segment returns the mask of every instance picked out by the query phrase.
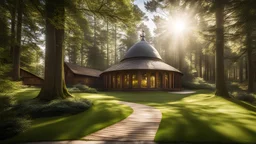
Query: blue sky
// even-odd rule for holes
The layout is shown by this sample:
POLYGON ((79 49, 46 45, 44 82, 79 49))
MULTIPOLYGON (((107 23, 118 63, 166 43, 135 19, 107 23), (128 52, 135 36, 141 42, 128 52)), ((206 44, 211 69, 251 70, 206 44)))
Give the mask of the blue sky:
POLYGON ((151 1, 149 0, 135 0, 134 3, 134 4, 138 5, 138 6, 146 15, 149 19, 148 21, 145 20, 143 21, 145 25, 146 24, 148 26, 152 34, 154 34, 153 31, 156 27, 153 21, 152 22, 153 18, 153 14, 152 13, 147 11, 144 6, 144 2, 151 1))

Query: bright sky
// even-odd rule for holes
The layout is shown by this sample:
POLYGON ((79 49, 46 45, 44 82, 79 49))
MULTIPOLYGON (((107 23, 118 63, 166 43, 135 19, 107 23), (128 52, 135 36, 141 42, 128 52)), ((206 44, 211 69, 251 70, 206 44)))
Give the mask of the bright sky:
POLYGON ((151 1, 149 0, 135 0, 134 3, 134 4, 138 5, 138 6, 146 15, 149 19, 148 21, 145 20, 143 21, 145 25, 147 25, 150 30, 152 35, 154 34, 153 31, 156 27, 153 21, 152 22, 153 18, 153 14, 145 9, 144 4, 144 2, 151 1))

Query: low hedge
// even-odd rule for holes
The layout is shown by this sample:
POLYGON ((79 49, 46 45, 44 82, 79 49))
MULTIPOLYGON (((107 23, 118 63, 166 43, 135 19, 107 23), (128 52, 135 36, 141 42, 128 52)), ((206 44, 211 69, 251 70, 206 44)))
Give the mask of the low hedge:
POLYGON ((54 100, 50 102, 44 102, 40 101, 37 99, 30 100, 25 102, 23 102, 15 106, 14 108, 20 116, 21 115, 25 115, 29 116, 33 118, 46 117, 59 116, 63 115, 76 114, 84 111, 88 109, 92 106, 92 103, 86 99, 78 98, 70 98, 68 99, 63 99, 65 100, 60 99, 54 100))

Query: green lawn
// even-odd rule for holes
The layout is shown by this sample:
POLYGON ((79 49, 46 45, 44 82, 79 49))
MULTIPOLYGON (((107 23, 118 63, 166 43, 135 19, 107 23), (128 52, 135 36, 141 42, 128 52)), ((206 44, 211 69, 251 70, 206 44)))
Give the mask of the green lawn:
POLYGON ((192 142, 235 142, 256 143, 256 108, 252 106, 246 106, 252 110, 249 110, 240 105, 247 105, 240 102, 235 103, 220 97, 215 97, 213 92, 205 91, 197 91, 196 94, 181 95, 175 94, 170 94, 166 92, 108 92, 92 95, 86 95, 80 94, 80 96, 90 99, 96 99, 100 98, 111 99, 115 99, 125 101, 141 103, 155 107, 161 110, 163 117, 157 133, 155 137, 155 141, 168 142, 179 142, 183 141, 192 142))
MULTIPOLYGON (((71 140, 80 139, 89 134, 111 125, 122 120, 131 114, 133 110, 131 108, 124 105, 118 104, 116 100, 109 100, 101 99, 103 100, 97 99, 91 99, 93 102, 93 106, 88 110, 79 114, 70 116, 63 116, 47 118, 41 118, 33 120, 31 128, 24 132, 4 142, 9 143, 13 143, 29 141, 65 140, 71 140)), ((13 95, 20 101, 33 98, 39 93, 39 89, 26 89, 24 90, 20 90, 13 95)))
MULTIPOLYGON (((185 95, 171 94, 164 92, 104 92, 96 94, 91 94, 79 93, 74 95, 95 101, 95 105, 93 108, 86 112, 69 117, 65 117, 42 119, 35 120, 31 129, 13 139, 20 140, 27 140, 31 141, 38 140, 50 140, 73 139, 78 139, 98 129, 117 121, 131 113, 131 110, 117 104, 114 102, 117 100, 140 103, 152 106, 161 110, 163 117, 154 141, 174 142, 234 142, 256 143, 256 114, 255 107, 244 104, 240 102, 235 103, 220 97, 215 97, 212 92, 206 91, 197 91, 197 93, 185 95), (247 109, 242 106, 240 105, 245 105, 247 109), (108 122, 111 118, 112 122, 108 122), (113 114, 110 117, 109 114, 113 114)), ((16 97, 21 100, 34 97, 39 92, 36 90, 32 90, 32 93, 27 91, 20 92, 16 94, 16 97), (26 93, 26 97, 22 96, 26 93)))

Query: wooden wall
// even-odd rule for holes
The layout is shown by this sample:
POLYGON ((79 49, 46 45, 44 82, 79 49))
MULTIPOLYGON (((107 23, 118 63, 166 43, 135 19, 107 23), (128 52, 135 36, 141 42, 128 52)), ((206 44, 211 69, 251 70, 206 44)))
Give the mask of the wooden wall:
POLYGON ((90 87, 96 88, 100 88, 100 82, 98 77, 93 77, 82 75, 78 75, 73 73, 69 68, 65 67, 65 78, 66 84, 67 86, 71 86, 77 84, 82 84, 86 85, 90 87))
POLYGON ((146 70, 139 70, 141 71, 135 70, 132 70, 128 71, 124 71, 112 72, 106 73, 102 75, 104 83, 104 90, 121 90, 119 91, 126 90, 180 90, 182 89, 181 80, 182 74, 175 72, 166 71, 146 70))
POLYGON ((23 84, 25 85, 34 86, 41 86, 43 83, 43 79, 28 72, 22 69, 21 68, 20 73, 21 79, 23 84))

